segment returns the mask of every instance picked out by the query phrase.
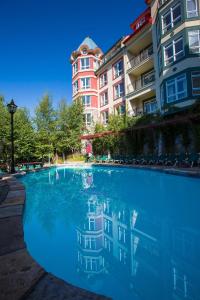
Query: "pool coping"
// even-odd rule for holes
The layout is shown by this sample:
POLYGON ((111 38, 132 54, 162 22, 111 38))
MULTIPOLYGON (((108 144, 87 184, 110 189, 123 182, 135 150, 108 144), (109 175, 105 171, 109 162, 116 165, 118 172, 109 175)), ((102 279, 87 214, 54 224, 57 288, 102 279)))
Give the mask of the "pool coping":
MULTIPOLYGON (((23 214, 26 198, 25 187, 16 177, 26 175, 22 172, 14 175, 4 175, 1 180, 5 181, 9 187, 9 190, 6 198, 0 205, 0 234, 1 238, 0 243, 0 290, 1 300, 40 300, 57 299, 59 290, 59 297, 68 300, 108 300, 108 297, 102 296, 70 284, 45 271, 31 256, 28 251, 24 240, 23 223, 23 214)), ((33 173, 42 170, 31 170, 26 173, 33 173)))

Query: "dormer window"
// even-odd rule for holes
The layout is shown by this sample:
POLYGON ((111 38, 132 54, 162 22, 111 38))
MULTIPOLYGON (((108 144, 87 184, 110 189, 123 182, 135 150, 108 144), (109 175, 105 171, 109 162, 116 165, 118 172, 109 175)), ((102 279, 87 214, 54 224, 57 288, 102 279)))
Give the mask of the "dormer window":
POLYGON ((85 55, 87 54, 87 49, 85 47, 82 51, 82 54, 85 55))

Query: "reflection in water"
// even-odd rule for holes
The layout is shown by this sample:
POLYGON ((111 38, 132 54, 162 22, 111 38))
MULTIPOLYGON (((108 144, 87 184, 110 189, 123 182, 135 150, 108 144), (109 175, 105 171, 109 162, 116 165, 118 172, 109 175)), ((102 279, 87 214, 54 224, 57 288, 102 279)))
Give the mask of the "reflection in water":
MULTIPOLYGON (((88 170, 54 170, 42 176, 48 177, 57 200, 54 208, 55 212, 54 217, 66 219, 70 224, 70 230, 75 239, 67 240, 73 246, 71 256, 75 255, 74 264, 71 278, 71 282, 91 290, 99 292, 120 300, 149 299, 175 300, 180 299, 200 299, 200 223, 197 211, 199 207, 197 201, 200 197, 199 180, 191 179, 144 171, 104 169, 96 168, 88 170), (186 193, 190 189, 190 204, 186 193), (77 217, 75 212, 78 206, 79 213, 77 217), (72 200, 76 197, 76 207, 72 200)), ((30 236, 29 224, 31 214, 38 212, 38 216, 46 218, 48 201, 44 209, 45 198, 32 201, 30 195, 33 191, 33 179, 37 187, 43 188, 41 176, 38 187, 38 179, 30 176, 24 179, 28 190, 28 198, 25 217, 25 227, 30 236), (44 216, 40 214, 44 210, 44 216), (35 210, 32 205, 36 205, 35 210)), ((63 279, 70 280, 70 274, 66 274, 63 279)), ((50 202, 51 195, 47 193, 47 198, 50 202)), ((31 242, 26 241, 29 247, 31 242)), ((69 254, 69 248, 65 251, 69 254)))

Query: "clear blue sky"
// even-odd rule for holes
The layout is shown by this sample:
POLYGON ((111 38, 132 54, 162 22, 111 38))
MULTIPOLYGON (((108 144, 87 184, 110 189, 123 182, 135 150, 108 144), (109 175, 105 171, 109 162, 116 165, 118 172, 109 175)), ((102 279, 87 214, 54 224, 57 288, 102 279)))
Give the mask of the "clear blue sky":
POLYGON ((97 44, 104 51, 111 47, 113 43, 122 36, 131 33, 130 24, 146 7, 144 0, 107 0, 95 1, 89 0, 85 1, 55 0, 0 0, 0 10, 1 14, 0 23, 0 94, 5 96, 6 102, 13 98, 19 106, 27 106, 32 112, 44 93, 48 92, 53 98, 55 106, 62 97, 71 102, 71 66, 69 62, 70 55, 73 50, 77 48, 84 38, 89 35, 97 44))

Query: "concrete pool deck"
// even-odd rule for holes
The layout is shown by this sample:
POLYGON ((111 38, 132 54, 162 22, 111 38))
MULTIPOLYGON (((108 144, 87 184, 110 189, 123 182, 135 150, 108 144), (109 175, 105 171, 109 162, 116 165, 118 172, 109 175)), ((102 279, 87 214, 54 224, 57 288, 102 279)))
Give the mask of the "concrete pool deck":
POLYGON ((27 251, 23 233, 23 211, 25 200, 25 190, 23 185, 13 176, 4 176, 2 180, 4 186, 8 187, 8 192, 6 197, 0 204, 0 299, 3 300, 65 300, 106 300, 107 298, 73 286, 57 278, 51 274, 46 272, 41 266, 34 261, 27 251))

